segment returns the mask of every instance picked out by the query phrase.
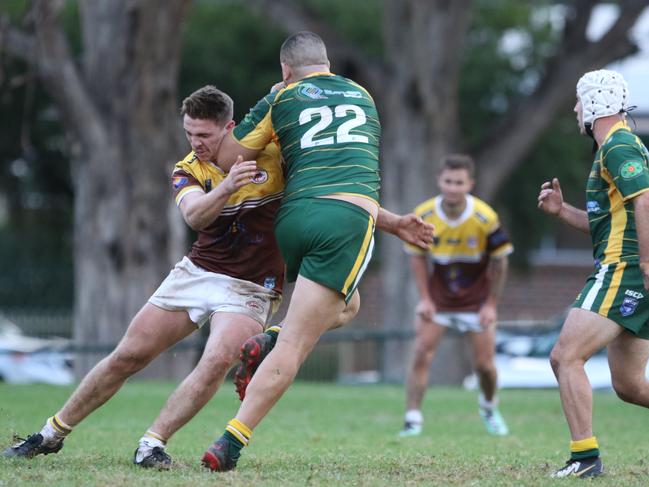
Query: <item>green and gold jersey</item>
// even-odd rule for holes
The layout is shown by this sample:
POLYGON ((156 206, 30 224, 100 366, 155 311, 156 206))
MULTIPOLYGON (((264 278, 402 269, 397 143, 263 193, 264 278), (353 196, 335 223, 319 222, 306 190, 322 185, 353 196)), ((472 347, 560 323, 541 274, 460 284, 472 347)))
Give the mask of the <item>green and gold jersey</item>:
POLYGON ((351 194, 364 196, 378 202, 380 185, 379 162, 380 123, 373 100, 364 88, 350 80, 330 73, 315 73, 275 93, 271 93, 258 102, 234 130, 233 135, 240 144, 251 149, 261 149, 273 139, 279 144, 284 161, 286 177, 285 201, 306 197, 313 197, 334 194, 351 194))
POLYGON ((633 198, 649 189, 649 173, 648 169, 649 153, 638 137, 632 133, 625 122, 620 122, 611 128, 597 152, 587 183, 587 212, 596 265, 608 264, 624 261, 633 261, 638 259, 638 245, 634 214, 633 198))

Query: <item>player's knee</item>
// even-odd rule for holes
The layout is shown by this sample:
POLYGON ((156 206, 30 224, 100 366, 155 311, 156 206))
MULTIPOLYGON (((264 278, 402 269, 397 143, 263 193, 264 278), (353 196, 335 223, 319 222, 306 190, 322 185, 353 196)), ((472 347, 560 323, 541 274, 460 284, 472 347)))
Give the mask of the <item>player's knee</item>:
POLYGON ((114 373, 124 377, 128 377, 134 374, 146 366, 150 360, 149 358, 139 353, 133 353, 128 351, 117 349, 108 357, 108 365, 112 373, 114 373))
POLYGON ((233 365, 238 361, 238 354, 234 353, 215 353, 202 358, 197 367, 201 374, 213 380, 220 380, 230 368, 233 365))
POLYGON ((360 308, 360 296, 358 292, 355 292, 350 300, 347 304, 344 313, 347 317, 347 322, 354 318, 357 314, 360 308))
POLYGON ((484 359, 476 362, 475 367, 475 371, 477 375, 484 376, 490 376, 496 374, 496 369, 495 365, 492 360, 488 359, 484 359))
POLYGON ((414 362, 415 366, 428 366, 432 360, 434 355, 434 351, 431 346, 423 343, 418 343, 415 348, 414 355, 414 362))
POLYGON ((555 345, 552 350, 550 354, 550 364, 553 371, 556 377, 558 377, 560 370, 562 359, 562 354, 560 349, 555 345))
POLYGON ((613 376, 613 388, 617 396, 622 400, 629 403, 635 404, 639 402, 639 393, 646 385, 643 380, 643 384, 637 384, 627 378, 621 380, 613 376))
POLYGON ((358 291, 354 292, 354 293, 344 309, 339 315, 336 322, 332 328, 336 328, 344 326, 348 324, 357 314, 360 308, 360 297, 358 291))

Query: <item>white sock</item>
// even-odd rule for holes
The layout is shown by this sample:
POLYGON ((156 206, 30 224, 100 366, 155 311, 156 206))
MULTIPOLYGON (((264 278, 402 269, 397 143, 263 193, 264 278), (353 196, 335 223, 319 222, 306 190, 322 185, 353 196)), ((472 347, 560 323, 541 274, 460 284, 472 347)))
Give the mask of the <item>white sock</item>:
POLYGON ((497 409, 498 403, 498 399, 496 395, 494 395, 491 401, 487 401, 483 394, 481 393, 480 392, 478 400, 479 406, 480 408, 488 411, 492 411, 496 409, 497 409))
POLYGON ((421 411, 420 410, 416 410, 412 409, 414 410, 407 410, 405 414, 405 421, 409 423, 420 425, 423 424, 423 416, 421 411))
POLYGON ((162 440, 160 436, 148 430, 141 438, 139 441, 139 448, 148 452, 149 451, 156 447, 165 448, 166 443, 162 440))
POLYGON ((47 444, 54 440, 58 441, 65 438, 72 430, 72 428, 63 422, 55 415, 55 416, 49 418, 41 429, 40 433, 43 437, 43 441, 47 444))
POLYGON ((140 462, 147 456, 152 452, 153 448, 158 447, 164 449, 165 447, 165 442, 160 439, 162 437, 152 432, 148 431, 140 438, 138 448, 136 452, 135 462, 138 463, 140 462), (157 436, 155 438, 152 434, 157 436))

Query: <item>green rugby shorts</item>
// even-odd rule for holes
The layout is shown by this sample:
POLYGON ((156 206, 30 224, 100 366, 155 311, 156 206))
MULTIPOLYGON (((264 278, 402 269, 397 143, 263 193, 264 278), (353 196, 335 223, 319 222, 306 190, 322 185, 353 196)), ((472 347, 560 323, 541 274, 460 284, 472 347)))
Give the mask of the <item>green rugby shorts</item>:
POLYGON ((610 264, 604 264, 595 272, 589 276, 584 287, 572 306, 592 311, 610 319, 639 338, 649 339, 649 292, 644 288, 642 274, 636 262, 622 262, 610 264))
POLYGON ((343 201, 325 198, 302 198, 282 205, 275 220, 275 234, 287 268, 287 278, 289 282, 295 281, 298 274, 343 294, 347 303, 357 287, 371 257, 374 245, 373 235, 375 224, 373 217, 363 209, 353 204, 343 201))

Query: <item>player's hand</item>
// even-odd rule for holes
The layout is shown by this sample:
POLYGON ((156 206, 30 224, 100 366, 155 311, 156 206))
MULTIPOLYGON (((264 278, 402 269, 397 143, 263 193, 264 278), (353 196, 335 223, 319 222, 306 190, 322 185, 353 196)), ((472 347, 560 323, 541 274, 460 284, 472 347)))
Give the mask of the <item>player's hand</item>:
POLYGON ((559 181, 556 177, 551 180, 543 183, 538 197, 538 207, 546 213, 555 216, 559 216, 564 202, 559 181))
POLYGON ((433 243, 434 230, 434 226, 431 224, 423 221, 420 217, 413 213, 412 213, 401 216, 397 222, 396 235, 402 240, 423 249, 427 249, 433 243))
POLYGON ((436 312, 436 307, 432 300, 428 299, 421 299, 418 303, 415 309, 416 316, 427 321, 433 321, 434 316, 436 312))
POLYGON ((274 84, 271 88, 270 93, 275 93, 285 88, 287 86, 286 85, 283 80, 279 82, 274 84))
POLYGON ((236 161, 231 168, 227 176, 222 183, 224 190, 229 193, 233 193, 250 182, 257 171, 257 165, 256 161, 243 161, 242 155, 239 155, 236 161))
POLYGON ((497 310, 496 305, 488 301, 481 306, 478 314, 479 322, 483 329, 488 329, 496 324, 497 316, 497 310))

